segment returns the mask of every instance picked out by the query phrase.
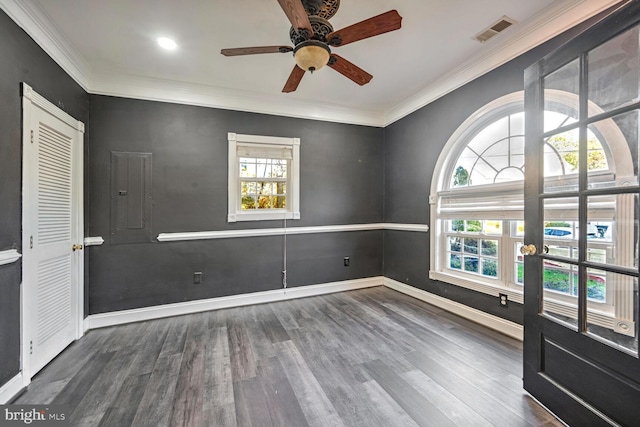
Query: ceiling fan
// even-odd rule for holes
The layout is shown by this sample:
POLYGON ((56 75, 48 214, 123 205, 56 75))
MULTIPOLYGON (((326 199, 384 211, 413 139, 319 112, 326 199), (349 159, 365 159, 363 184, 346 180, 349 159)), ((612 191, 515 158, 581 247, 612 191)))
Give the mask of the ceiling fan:
POLYGON ((359 85, 367 84, 373 76, 340 56, 331 52, 331 47, 337 47, 399 29, 401 25, 402 18, 395 9, 336 31, 332 27, 328 20, 336 14, 340 4, 340 0, 277 0, 292 25, 289 32, 290 38, 295 47, 287 46, 266 46, 222 49, 221 54, 228 56, 234 56, 271 53, 284 53, 293 52, 296 63, 282 91, 286 93, 295 91, 306 71, 314 72, 327 65, 359 85))

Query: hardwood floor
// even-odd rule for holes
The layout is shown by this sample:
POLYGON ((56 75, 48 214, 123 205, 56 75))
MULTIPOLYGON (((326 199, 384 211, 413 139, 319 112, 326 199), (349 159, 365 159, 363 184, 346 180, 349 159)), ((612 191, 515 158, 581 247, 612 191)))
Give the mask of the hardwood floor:
POLYGON ((39 373, 15 403, 66 405, 72 425, 85 426, 370 426, 562 426, 522 391, 521 343, 388 288, 380 287, 368 289, 248 307, 235 308, 94 330, 72 345, 39 373))

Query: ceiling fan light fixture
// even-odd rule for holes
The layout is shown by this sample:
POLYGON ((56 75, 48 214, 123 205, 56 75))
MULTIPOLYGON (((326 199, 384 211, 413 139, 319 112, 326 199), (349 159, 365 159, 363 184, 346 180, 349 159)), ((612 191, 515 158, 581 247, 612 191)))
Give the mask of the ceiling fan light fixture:
POLYGON ((324 43, 314 40, 310 40, 298 44, 294 50, 294 58, 297 65, 303 70, 312 72, 320 69, 328 63, 331 54, 329 47, 324 43))

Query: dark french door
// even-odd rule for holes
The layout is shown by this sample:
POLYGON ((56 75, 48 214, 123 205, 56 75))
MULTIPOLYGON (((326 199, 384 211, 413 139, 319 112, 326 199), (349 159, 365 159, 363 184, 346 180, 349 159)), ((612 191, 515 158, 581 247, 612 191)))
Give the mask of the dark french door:
POLYGON ((526 138, 525 219, 525 299, 524 386, 529 393, 571 426, 617 425, 640 426, 640 361, 638 357, 639 203, 638 167, 640 116, 640 0, 635 0, 614 12, 602 21, 527 69, 525 75, 526 138))

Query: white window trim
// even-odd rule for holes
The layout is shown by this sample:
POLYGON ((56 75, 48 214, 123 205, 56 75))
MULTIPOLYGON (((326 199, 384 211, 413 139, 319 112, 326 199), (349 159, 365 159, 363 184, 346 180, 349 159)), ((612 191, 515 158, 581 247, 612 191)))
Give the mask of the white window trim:
MULTIPOLYGON (((452 214, 443 214, 438 211, 441 200, 456 193, 483 193, 483 186, 443 190, 451 176, 453 166, 450 161, 450 157, 456 155, 461 149, 458 141, 468 140, 470 135, 478 129, 478 123, 487 123, 515 106, 524 103, 524 91, 518 91, 501 97, 483 106, 466 119, 451 136, 445 145, 437 161, 434 171, 429 199, 431 228, 430 243, 430 263, 429 278, 498 297, 500 293, 507 294, 508 298, 518 303, 524 303, 523 289, 521 286, 480 276, 455 272, 445 268, 444 233, 442 219, 452 218, 452 214)), ((631 335, 634 330, 632 292, 616 292, 612 299, 607 298, 613 306, 602 304, 590 304, 589 313, 589 322, 611 329, 622 334, 631 335)), ((626 145, 621 143, 625 139, 620 130, 610 119, 600 124, 599 129, 603 133, 616 162, 613 162, 620 183, 633 182, 633 169, 626 145)), ((521 219, 522 213, 509 212, 508 205, 506 210, 482 213, 478 212, 471 216, 459 219, 521 219)), ((564 297, 559 294, 558 298, 546 299, 546 310, 559 314, 571 315, 572 310, 564 297)), ((545 96, 548 100, 577 108, 577 96, 559 91, 546 91, 545 96)), ((503 257, 508 245, 503 243, 500 268, 502 273, 510 275, 514 267, 505 266, 507 258, 503 257)), ((523 186, 523 181, 495 185, 506 191, 523 186)), ((602 111, 598 106, 590 102, 589 109, 591 115, 602 111)), ((631 230, 618 229, 620 236, 632 235, 631 230)), ((629 242, 616 240, 616 246, 629 247, 629 242)), ((504 236, 506 242, 518 242, 516 238, 504 236)), ((624 227, 624 222, 616 219, 617 227, 624 227)), ((620 206, 622 210, 630 210, 626 203, 620 206)), ((510 229, 502 232, 509 233, 510 229)))
POLYGON ((227 222, 232 223, 239 221, 277 220, 290 219, 300 219, 300 138, 275 137, 239 134, 229 132, 228 137, 228 211, 227 222), (287 189, 287 208, 262 212, 258 211, 241 211, 239 207, 239 163, 237 153, 238 143, 263 144, 273 146, 287 146, 292 148, 292 158, 288 172, 291 176, 287 189))

